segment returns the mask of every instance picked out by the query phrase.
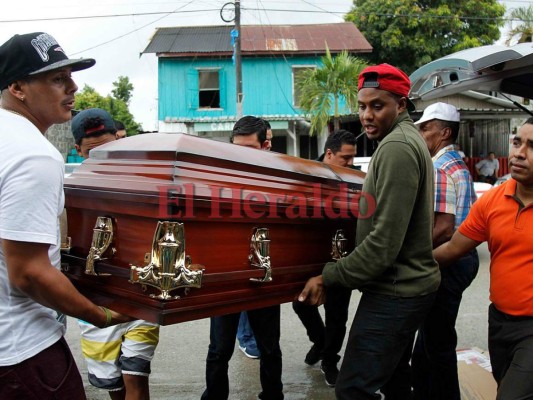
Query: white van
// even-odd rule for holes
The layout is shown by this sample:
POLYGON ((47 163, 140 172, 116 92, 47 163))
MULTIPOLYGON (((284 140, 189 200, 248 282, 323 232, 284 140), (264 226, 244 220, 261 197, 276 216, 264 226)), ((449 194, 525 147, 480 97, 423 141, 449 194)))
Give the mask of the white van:
POLYGON ((368 172, 368 167, 371 157, 354 157, 353 164, 353 166, 365 173, 368 172))

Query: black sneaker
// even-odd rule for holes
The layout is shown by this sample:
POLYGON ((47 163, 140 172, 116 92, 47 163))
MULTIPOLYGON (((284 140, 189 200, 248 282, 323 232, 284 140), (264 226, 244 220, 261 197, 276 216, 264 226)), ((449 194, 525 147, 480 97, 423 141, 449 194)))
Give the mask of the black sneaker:
POLYGON ((316 345, 318 344, 313 344, 313 345, 306 355, 304 362, 309 365, 313 365, 316 364, 320 359, 321 361, 321 354, 322 348, 318 346, 316 345))
POLYGON ((336 365, 334 364, 330 364, 322 362, 321 365, 321 371, 324 375, 325 377, 325 381, 328 386, 333 387, 335 386, 339 371, 336 365))

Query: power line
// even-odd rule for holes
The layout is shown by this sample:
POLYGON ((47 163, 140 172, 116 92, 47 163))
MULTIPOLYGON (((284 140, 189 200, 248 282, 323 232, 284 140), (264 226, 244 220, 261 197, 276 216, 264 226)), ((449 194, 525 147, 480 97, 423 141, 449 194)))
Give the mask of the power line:
MULTIPOLYGON (((514 21, 533 22, 533 21, 514 18, 486 17, 467 16, 453 15, 426 15, 422 13, 416 14, 383 13, 377 13, 374 12, 370 13, 363 13, 359 15, 366 16, 375 16, 397 17, 420 18, 451 19, 458 18, 462 20, 495 20, 514 21)), ((246 8, 241 9, 249 11, 261 11, 284 12, 291 12, 314 13, 325 13, 324 11, 314 10, 299 10, 277 9, 268 9, 246 8)), ((348 14, 345 12, 339 12, 329 11, 326 13, 335 14, 348 14)))
MULTIPOLYGON (((292 109, 295 114, 299 114, 299 111, 295 109, 292 103, 286 94, 283 86, 280 81, 277 71, 277 68, 274 68, 274 74, 276 78, 276 81, 280 90, 280 91, 288 106, 292 109)), ((286 65, 292 68, 287 59, 284 53, 280 54, 283 58, 286 65)), ((261 25, 261 29, 265 34, 263 21, 261 19, 261 14, 259 14, 259 21, 261 22, 260 27, 261 25)), ((268 16, 266 12, 265 11, 265 16, 268 22, 268 26, 273 26, 272 25, 268 16)), ((275 53, 271 50, 269 51, 270 55, 274 54, 275 53)), ((261 5, 263 5, 262 1, 258 0, 261 5)))
MULTIPOLYGON (((163 14, 166 16, 177 13, 190 13, 207 12, 214 11, 219 12, 219 8, 214 9, 192 10, 182 10, 179 8, 173 11, 150 12, 136 13, 118 14, 100 15, 80 16, 60 17, 46 18, 24 19, 0 20, 0 23, 7 23, 30 22, 55 21, 68 20, 91 19, 109 18, 126 17, 135 17, 140 16, 159 15, 163 14)), ((190 2, 181 7, 185 7, 194 2, 190 0, 190 2)), ((158 20, 153 22, 157 22, 158 20)))
POLYGON ((171 14, 181 10, 181 8, 183 8, 194 2, 194 0, 191 0, 191 1, 169 13, 167 13, 161 17, 142 26, 126 33, 113 38, 109 40, 96 45, 81 51, 72 54, 72 55, 76 55, 93 49, 112 42, 121 38, 129 35, 142 29, 147 26, 151 25, 161 20, 171 14))
MULTIPOLYGON (((210 9, 182 10, 181 8, 185 7, 194 1, 191 1, 180 8, 173 11, 149 12, 133 13, 83 16, 56 17, 50 18, 17 19, 7 20, 0 20, 0 23, 40 22, 47 21, 54 21, 109 18, 132 17, 155 15, 162 15, 166 16, 178 13, 190 13, 219 12, 220 8, 210 9)), ((523 22, 533 22, 530 20, 524 20, 516 18, 480 17, 475 16, 439 15, 425 15, 424 13, 412 14, 384 13, 365 13, 360 15, 369 16, 375 15, 394 18, 398 17, 417 18, 453 19, 458 18, 462 20, 497 20, 523 22)), ((242 11, 279 12, 303 13, 320 14, 328 14, 337 15, 341 17, 348 13, 345 11, 333 11, 325 10, 315 5, 319 10, 283 9, 274 9, 241 7, 242 11)), ((305 1, 304 2, 312 6, 312 3, 305 1)))
POLYGON ((337 15, 333 12, 330 12, 330 11, 316 5, 306 0, 302 0, 303 3, 310 5, 318 9, 319 10, 329 14, 337 15))

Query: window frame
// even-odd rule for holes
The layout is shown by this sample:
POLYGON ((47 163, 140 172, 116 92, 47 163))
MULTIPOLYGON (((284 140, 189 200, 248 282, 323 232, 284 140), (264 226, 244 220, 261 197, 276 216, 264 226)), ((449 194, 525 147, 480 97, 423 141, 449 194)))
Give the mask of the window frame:
POLYGON ((222 67, 197 67, 196 71, 198 75, 197 88, 196 88, 198 95, 198 110, 219 110, 223 109, 222 104, 222 90, 221 85, 222 67), (215 72, 217 73, 218 81, 218 88, 200 88, 201 83, 200 74, 203 72, 211 73, 215 72), (218 91, 218 106, 216 107, 206 106, 202 106, 201 101, 202 97, 201 96, 201 91, 218 91))

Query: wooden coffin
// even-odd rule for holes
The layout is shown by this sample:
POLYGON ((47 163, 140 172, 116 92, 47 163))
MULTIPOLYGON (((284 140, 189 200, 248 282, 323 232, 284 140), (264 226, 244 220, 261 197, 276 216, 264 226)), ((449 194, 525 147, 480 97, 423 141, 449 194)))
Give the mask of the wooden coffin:
POLYGON ((91 156, 65 180, 65 189, 70 247, 62 256, 62 269, 80 291, 99 304, 136 317, 165 325, 292 301, 309 277, 319 274, 324 264, 332 259, 332 239, 342 229, 338 242, 348 243, 347 252, 353 249, 358 204, 364 173, 272 152, 262 151, 182 134, 145 134, 109 143, 92 151, 91 156), (160 226, 180 226, 173 243, 168 233, 154 239, 158 222, 160 226), (203 272, 190 271, 188 260, 205 267, 203 272), (111 223, 112 235, 105 231, 100 217, 111 223), (104 252, 103 242, 113 236, 104 252), (154 258, 157 247, 165 252, 154 258), (271 267, 269 281, 264 265, 271 267), (170 275, 162 270, 171 264, 170 275), (165 300, 161 285, 167 288, 165 300), (178 251, 175 261, 170 258, 178 251))

